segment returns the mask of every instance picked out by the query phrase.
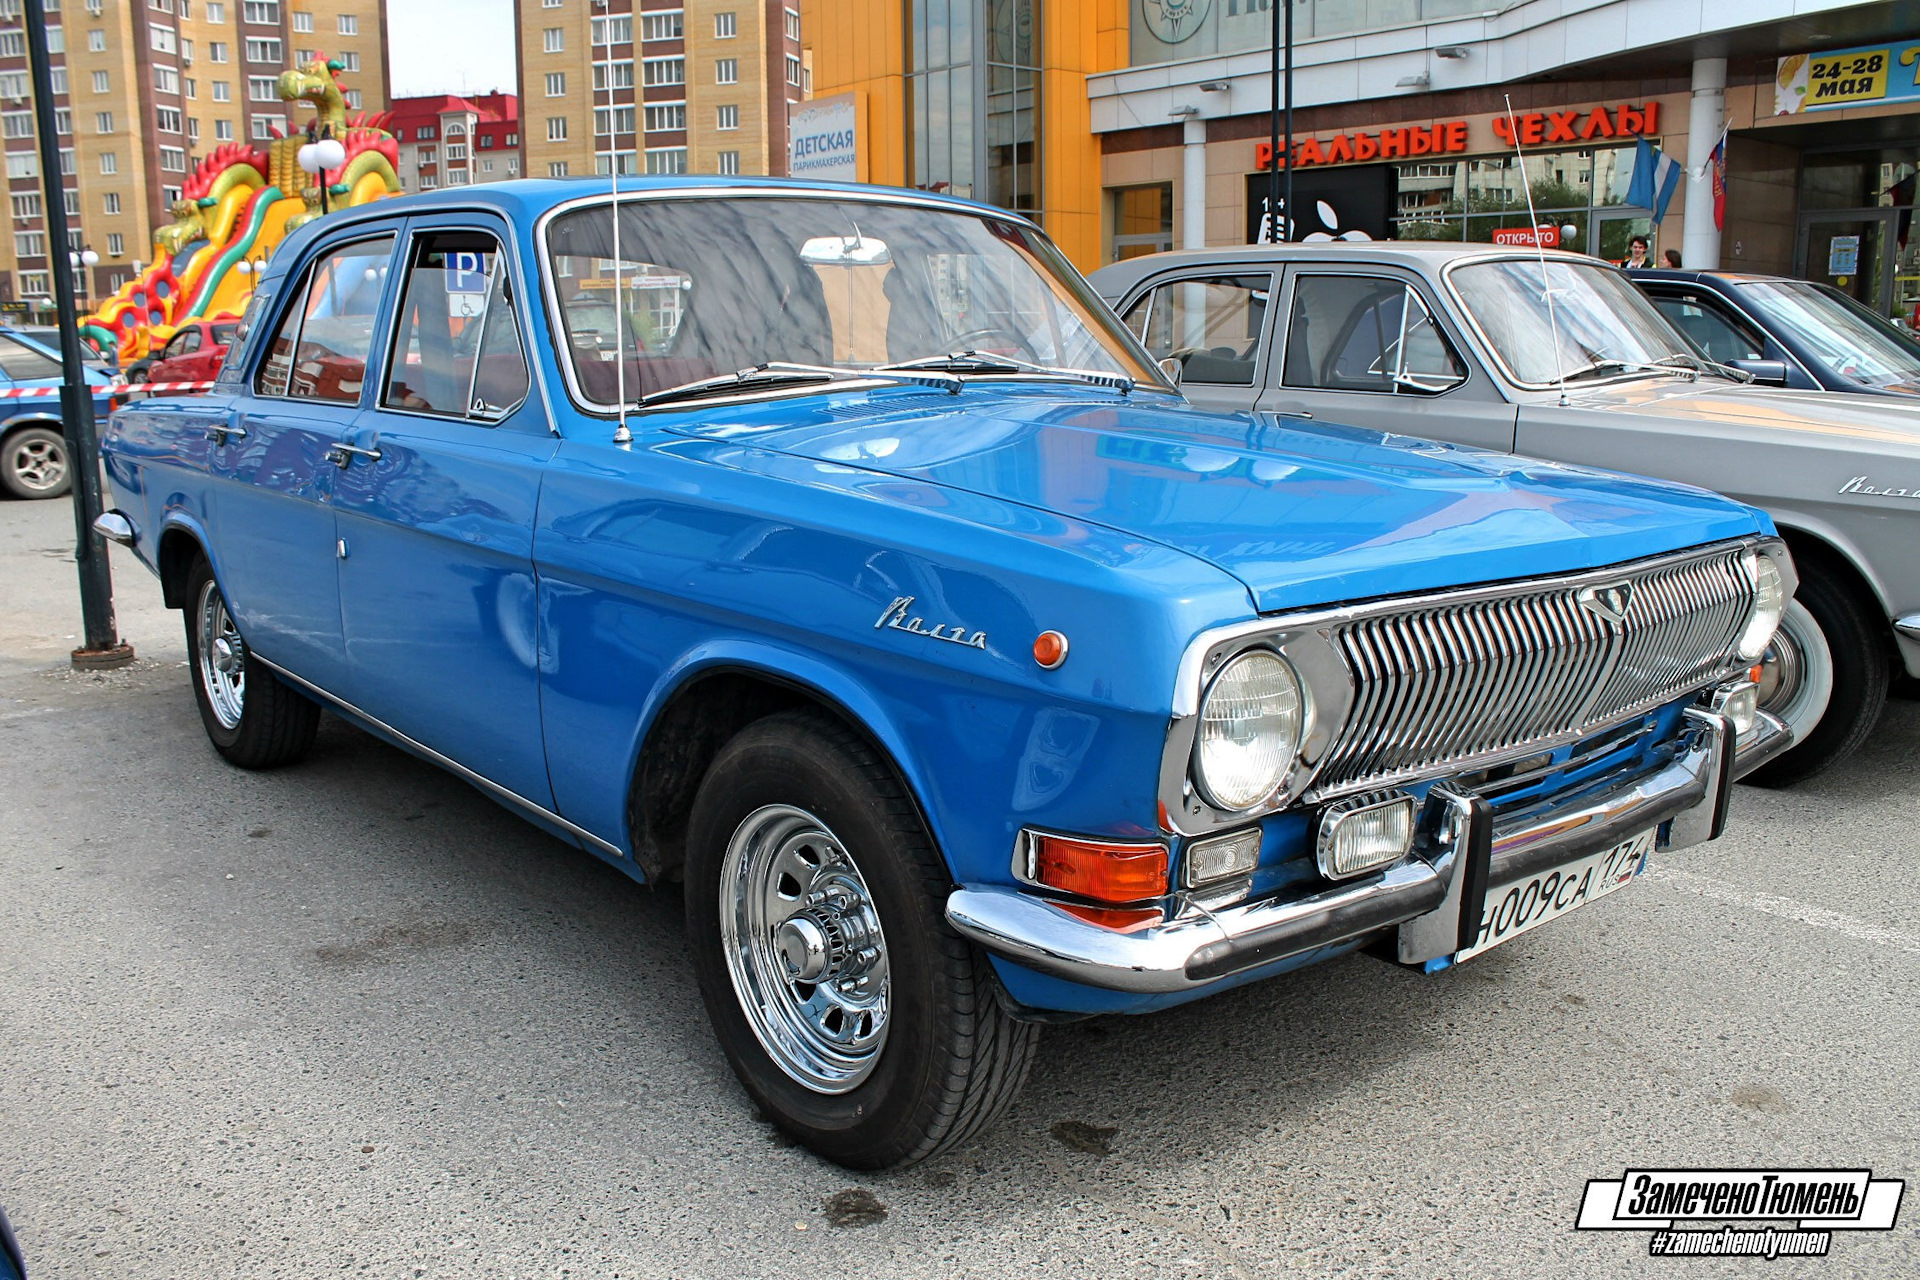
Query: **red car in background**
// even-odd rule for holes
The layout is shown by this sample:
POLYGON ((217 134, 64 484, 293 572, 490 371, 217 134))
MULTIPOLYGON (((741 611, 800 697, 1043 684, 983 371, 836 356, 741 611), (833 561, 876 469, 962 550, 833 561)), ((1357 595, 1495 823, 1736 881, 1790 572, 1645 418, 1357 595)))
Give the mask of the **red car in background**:
POLYGON ((222 321, 192 321, 178 329, 156 356, 149 358, 142 370, 137 363, 128 373, 129 381, 159 383, 212 381, 217 375, 238 328, 238 320, 222 321))

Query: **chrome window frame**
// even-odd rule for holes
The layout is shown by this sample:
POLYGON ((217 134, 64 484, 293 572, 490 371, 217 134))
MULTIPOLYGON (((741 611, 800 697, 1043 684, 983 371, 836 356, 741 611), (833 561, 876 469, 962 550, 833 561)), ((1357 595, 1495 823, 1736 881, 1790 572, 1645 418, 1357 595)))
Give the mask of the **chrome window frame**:
MULTIPOLYGON (((370 220, 341 227, 339 236, 309 250, 307 257, 286 274, 301 285, 294 297, 282 296, 277 320, 284 322, 289 313, 285 308, 297 305, 303 310, 294 337, 293 356, 296 360, 308 318, 305 309, 317 264, 355 246, 384 238, 389 240, 389 274, 403 237, 404 222, 383 223, 370 220)), ((246 393, 251 399, 302 404, 322 404, 366 409, 369 379, 363 375, 361 390, 353 401, 316 397, 298 397, 291 395, 291 380, 294 364, 289 366, 287 386, 278 393, 262 392, 258 381, 281 329, 278 325, 266 331, 265 345, 254 356, 252 367, 243 373, 246 393)), ((391 286, 383 282, 379 306, 371 317, 366 367, 373 368, 390 336, 382 330, 381 319, 390 319, 391 286)))
MULTIPOLYGON (((533 398, 537 375, 523 312, 518 312, 518 297, 507 301, 516 311, 516 323, 520 328, 520 356, 529 376, 528 387, 521 397, 494 419, 480 419, 471 415, 472 381, 477 378, 479 345, 476 341, 476 362, 466 399, 467 407, 458 413, 410 408, 386 404, 394 366, 400 355, 398 344, 404 305, 410 289, 415 250, 423 239, 442 233, 483 234, 493 239, 498 247, 496 258, 504 261, 508 281, 520 297, 525 294, 509 225, 461 224, 439 224, 410 218, 405 225, 404 251, 397 261, 400 281, 392 297, 393 308, 382 342, 381 373, 371 411, 383 414, 389 413, 446 422, 461 422, 491 431, 505 424, 533 398)), ((496 281, 489 279, 488 308, 496 281)), ((480 319, 484 332, 485 308, 480 319)))
MULTIPOLYGON (((1118 305, 1110 308, 1120 320, 1121 327, 1133 336, 1148 356, 1151 367, 1158 370, 1160 360, 1171 357, 1157 357, 1146 347, 1143 334, 1134 334, 1125 316, 1144 299, 1149 303, 1142 330, 1149 330, 1158 305, 1155 300, 1161 290, 1183 284, 1203 284, 1242 276, 1265 275, 1268 281, 1267 299, 1257 346, 1253 378, 1247 383, 1229 383, 1192 380, 1198 386, 1229 388, 1249 387, 1258 392, 1270 386, 1267 377, 1275 346, 1275 299, 1285 290, 1284 269, 1280 264, 1264 264, 1241 270, 1228 263, 1194 274, 1191 267, 1179 268, 1136 284, 1124 311, 1118 305)), ((1181 387, 1190 381, 1182 374, 1181 387)))
MULTIPOLYGON (((1188 644, 1179 664, 1157 790, 1164 828, 1179 836, 1205 836, 1284 810, 1305 796, 1317 803, 1360 792, 1416 783, 1424 779, 1369 780, 1314 795, 1312 779, 1338 737, 1355 700, 1355 679, 1332 638, 1337 627, 1368 617, 1497 599, 1523 592, 1570 590, 1688 561, 1753 549, 1777 561, 1790 589, 1799 582, 1785 543, 1776 536, 1756 534, 1576 572, 1505 581, 1267 616, 1204 631, 1188 644), (1246 810, 1226 811, 1209 804, 1195 780, 1199 709, 1210 680, 1231 658, 1253 647, 1273 648, 1294 665, 1315 706, 1289 776, 1266 800, 1246 810)), ((1483 769, 1555 749, 1646 714, 1639 710, 1496 752, 1455 761, 1430 781, 1483 769)), ((1730 648, 1716 680, 1745 667, 1730 648)))
POLYGON ((1465 370, 1457 383, 1435 391, 1409 392, 1395 386, 1387 389, 1296 386, 1286 382, 1286 344, 1284 336, 1273 344, 1279 363, 1275 375, 1265 383, 1268 388, 1281 392, 1407 396, 1426 401, 1436 400, 1470 385, 1473 380, 1473 362, 1458 348, 1465 345, 1446 329, 1443 318, 1446 312, 1417 287, 1426 280, 1418 271, 1397 272, 1377 264, 1367 263, 1368 270, 1341 271, 1334 265, 1301 265, 1304 260, 1296 258, 1289 261, 1285 290, 1286 304, 1285 313, 1286 335, 1290 336, 1294 304, 1299 283, 1303 278, 1378 279, 1398 284, 1416 296, 1427 313, 1429 321, 1465 370))
MULTIPOLYGON (((941 198, 898 192, 741 185, 725 186, 652 187, 618 194, 618 204, 707 199, 795 199, 892 205, 933 210, 981 219, 997 218, 1035 233, 1053 250, 1085 296, 1081 299, 1096 316, 1107 312, 1122 344, 1131 343, 1140 365, 1152 381, 1142 384, 1169 394, 1179 394, 1125 324, 1055 246, 1040 226, 1022 215, 998 209, 976 208, 941 198)), ((570 354, 558 339, 565 332, 548 243, 549 225, 559 216, 593 206, 614 204, 615 196, 609 188, 560 202, 544 210, 534 222, 534 237, 540 286, 546 305, 547 335, 573 407, 586 415, 610 419, 622 413, 620 404, 591 400, 581 391, 570 354)), ((861 390, 899 385, 892 377, 771 389, 728 396, 703 396, 698 401, 642 406, 631 401, 624 407, 627 415, 687 410, 698 407, 817 394, 823 391, 861 390)), ((1031 380, 1051 380, 1035 374, 1031 380)))

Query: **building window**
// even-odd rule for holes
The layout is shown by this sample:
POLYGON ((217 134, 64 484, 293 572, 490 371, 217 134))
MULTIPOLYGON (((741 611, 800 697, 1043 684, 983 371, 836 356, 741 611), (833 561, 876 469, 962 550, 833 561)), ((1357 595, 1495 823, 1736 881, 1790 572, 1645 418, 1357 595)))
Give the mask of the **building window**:
POLYGON ((196 117, 191 117, 186 120, 187 128, 187 136, 190 143, 197 143, 201 135, 200 120, 196 117))
POLYGON ((546 96, 551 98, 564 96, 566 91, 566 77, 564 72, 546 73, 545 79, 546 89, 546 96))
POLYGON ((0 97, 25 100, 30 92, 27 72, 0 73, 0 97))
POLYGON ((214 135, 216 141, 232 141, 234 137, 233 121, 225 119, 216 119, 214 123, 214 135))
POLYGON ((642 16, 642 41, 652 41, 679 39, 683 37, 683 12, 676 10, 647 13, 642 16))
POLYGON ((1173 249, 1173 189, 1171 183, 1164 183, 1111 189, 1108 193, 1111 215, 1112 237, 1108 261, 1117 261, 1173 249))
POLYGON ((121 213, 121 197, 119 192, 107 192, 103 197, 103 213, 107 215, 116 215, 121 213))
MULTIPOLYGON (((611 109, 601 108, 595 110, 595 128, 597 134, 632 133, 634 129, 635 114, 633 106, 623 106, 611 109)), ((684 127, 684 106, 682 106, 682 121, 684 127)))
POLYGON ((722 175, 736 175, 740 173, 740 151, 723 151, 718 154, 718 167, 717 172, 722 175))
POLYGON ((648 149, 646 153, 646 173, 651 174, 683 174, 687 172, 688 149, 684 147, 674 148, 648 149))
POLYGON ((59 157, 60 172, 64 175, 72 175, 77 172, 76 153, 73 148, 60 148, 59 157))
POLYGON ((186 158, 184 150, 178 147, 160 146, 158 150, 160 168, 167 172, 186 172, 186 158))
POLYGON ((71 119, 71 111, 67 108, 57 108, 55 114, 55 132, 57 136, 68 136, 72 134, 71 119))
POLYGON ((314 30, 314 24, 313 15, 309 12, 293 12, 291 16, 291 30, 297 34, 311 34, 314 30))
POLYGON ((277 90, 275 77, 267 76, 263 77, 255 76, 248 79, 250 100, 256 102, 274 102, 279 100, 277 90))
POLYGON ((668 104, 648 105, 645 109, 645 127, 648 132, 683 131, 686 127, 686 103, 668 104))
POLYGON ((34 123, 32 111, 16 111, 0 115, 0 136, 9 139, 27 139, 34 137, 34 123))
POLYGON ((97 94, 104 94, 110 92, 110 73, 106 71, 94 71, 92 75, 92 91, 97 94))
POLYGON ((548 173, 550 177, 564 177, 569 175, 569 163, 564 161, 549 162, 548 173))
POLYGON ((225 3, 208 3, 206 21, 212 24, 225 24, 225 3))
POLYGON ((543 50, 547 53, 555 53, 564 51, 564 28, 545 28, 543 32, 543 50))
POLYGON ((610 17, 596 17, 591 20, 591 40, 594 45, 632 44, 632 19, 630 14, 610 17))
POLYGON ((160 132, 180 133, 182 117, 180 110, 176 108, 160 107, 156 109, 156 127, 160 132))
POLYGON ((674 85, 684 84, 684 57, 667 57, 642 59, 643 84, 647 86, 674 85))
POLYGON ((433 174, 422 174, 419 178, 420 190, 429 190, 436 189, 438 184, 437 176, 433 174))
POLYGON ((245 58, 250 62, 278 65, 284 62, 284 53, 282 41, 276 38, 247 38, 245 42, 245 58))
POLYGON ((156 65, 153 69, 154 85, 156 92, 172 95, 179 95, 179 77, 176 68, 156 65))
POLYGON ((716 117, 716 130, 725 131, 737 130, 739 126, 739 110, 737 105, 722 105, 717 108, 716 117))
POLYGON ((445 149, 445 155, 449 162, 466 160, 468 156, 466 144, 449 142, 445 149))
POLYGON ((495 165, 493 160, 489 158, 482 161, 481 168, 484 173, 490 173, 494 172, 495 165))
POLYGON ((363 95, 360 89, 348 89, 345 93, 347 105, 356 110, 360 110, 363 106, 363 95))
POLYGON ((547 141, 565 141, 568 136, 568 122, 566 117, 548 117, 547 122, 547 141))
POLYGON ((357 51, 341 51, 338 56, 343 65, 343 70, 349 73, 357 73, 360 69, 360 56, 357 51))
POLYGON ((562 7, 563 0, 542 0, 542 8, 555 9, 562 7))
POLYGON ((337 34, 345 36, 354 36, 358 35, 357 16, 352 14, 339 14, 337 20, 337 34))
POLYGON ((509 157, 507 161, 507 172, 509 176, 515 176, 519 173, 518 165, 518 161, 516 157, 509 157))
POLYGON ((13 216, 17 219, 35 219, 41 216, 42 202, 40 194, 20 194, 12 196, 13 216))
POLYGON ((190 77, 182 77, 183 96, 190 100, 197 100, 197 80, 190 77))
POLYGON ((242 16, 244 21, 248 23, 268 25, 278 25, 280 21, 280 6, 278 0, 245 0, 242 6, 242 16))
POLYGON ((210 42, 208 57, 212 63, 223 64, 229 61, 227 44, 223 42, 210 42))
POLYGON ((88 33, 88 51, 93 52, 104 52, 106 48, 105 29, 91 29, 88 33))
POLYGON ((108 234, 107 238, 109 255, 118 257, 124 255, 124 233, 113 232, 108 234))
POLYGON ((517 133, 510 133, 506 135, 504 145, 510 147, 514 147, 518 145, 518 137, 517 133))
MULTIPOLYGON (((172 54, 177 52, 177 41, 175 28, 157 25, 149 27, 150 46, 156 52, 172 54)), ((0 34, 0 54, 6 54, 5 36, 0 34)), ((17 33, 6 33, 14 35, 16 39, 24 39, 17 33)))
POLYGON ((471 179, 467 170, 463 168, 457 168, 450 171, 448 175, 448 185, 467 185, 471 179))
POLYGON ((737 36, 737 20, 736 15, 733 11, 715 14, 715 37, 721 39, 733 38, 737 36))
POLYGON ((20 276, 20 291, 24 296, 43 296, 50 293, 49 278, 47 273, 43 271, 22 272, 20 276))
POLYGON ((416 163, 421 166, 437 164, 437 148, 429 146, 423 146, 416 149, 416 163))
POLYGON ((793 8, 785 8, 784 13, 785 32, 787 40, 798 43, 801 39, 801 14, 793 8))
POLYGON ((16 232, 16 256, 24 258, 45 256, 45 233, 40 231, 16 232))
POLYGON ((738 84, 738 60, 734 58, 727 58, 716 61, 716 84, 738 84))
POLYGON ((416 140, 422 140, 436 139, 438 135, 437 126, 421 126, 416 129, 416 140))
POLYGON ((630 59, 609 63, 596 63, 594 67, 594 86, 596 91, 603 91, 609 88, 618 89, 632 88, 634 84, 634 64, 630 59))
POLYGON ((111 176, 117 173, 117 153, 111 152, 103 152, 99 158, 99 174, 111 176))
POLYGON ((217 102, 231 102, 231 87, 230 82, 217 80, 212 83, 212 101, 217 102))
POLYGON ((274 131, 277 126, 284 127, 283 117, 256 115, 251 117, 251 137, 255 140, 270 140, 275 136, 274 131))
MULTIPOLYGON (((38 176, 37 154, 32 151, 16 151, 6 153, 7 172, 9 178, 30 178, 38 176)), ((108 165, 109 156, 102 155, 102 173, 109 173, 113 171, 108 165)))
POLYGON ((789 86, 797 88, 801 87, 803 82, 802 71, 802 64, 799 58, 789 54, 785 59, 786 67, 786 82, 789 86))

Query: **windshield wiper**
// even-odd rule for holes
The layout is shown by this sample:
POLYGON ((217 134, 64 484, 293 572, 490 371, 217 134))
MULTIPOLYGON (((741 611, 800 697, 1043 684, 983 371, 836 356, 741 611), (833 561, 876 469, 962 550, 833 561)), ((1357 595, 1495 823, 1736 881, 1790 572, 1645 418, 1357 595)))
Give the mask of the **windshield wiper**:
POLYGON ((1739 382, 1748 383, 1755 381, 1754 375, 1749 371, 1709 359, 1681 353, 1658 362, 1663 365, 1669 365, 1676 361, 1686 361, 1688 367, 1701 372, 1712 372, 1739 382))
POLYGON ((1611 372, 1640 372, 1687 376, 1697 381, 1699 368, 1678 367, 1670 363, 1649 363, 1608 358, 1595 360, 1582 368, 1567 372, 1564 377, 1569 381, 1586 376, 1611 372))
POLYGON ((937 370, 953 373, 1035 373, 1106 387, 1128 395, 1137 384, 1128 376, 1092 370, 1046 365, 996 353, 984 353, 970 349, 963 351, 927 357, 881 366, 885 371, 906 371, 937 370))
POLYGON ((918 385, 936 387, 957 395, 964 385, 958 377, 934 371, 919 373, 849 367, 815 365, 777 361, 764 363, 732 373, 695 380, 641 396, 633 403, 642 408, 675 401, 801 384, 855 381, 881 381, 898 385, 918 385))

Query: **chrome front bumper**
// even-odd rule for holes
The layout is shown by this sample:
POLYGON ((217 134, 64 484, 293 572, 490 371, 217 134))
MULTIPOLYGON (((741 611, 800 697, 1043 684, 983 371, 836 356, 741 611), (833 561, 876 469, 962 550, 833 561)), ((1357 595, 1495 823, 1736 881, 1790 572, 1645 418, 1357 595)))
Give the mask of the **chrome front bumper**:
POLYGON ((997 886, 956 888, 947 900, 946 917, 956 930, 997 955, 1045 974, 1094 987, 1143 994, 1183 992, 1255 968, 1397 927, 1398 959, 1418 965, 1452 956, 1477 934, 1485 896, 1492 888, 1610 847, 1652 828, 1665 828, 1658 848, 1675 849, 1715 838, 1724 826, 1733 780, 1786 747, 1792 736, 1778 720, 1764 713, 1738 750, 1728 750, 1735 733, 1726 717, 1690 709, 1684 749, 1667 764, 1630 777, 1610 776, 1581 792, 1496 819, 1485 800, 1436 785, 1421 818, 1422 839, 1414 854, 1385 870, 1303 898, 1271 899, 1211 911, 1188 898, 1167 922, 1123 933, 1084 921, 1027 892, 997 886))

